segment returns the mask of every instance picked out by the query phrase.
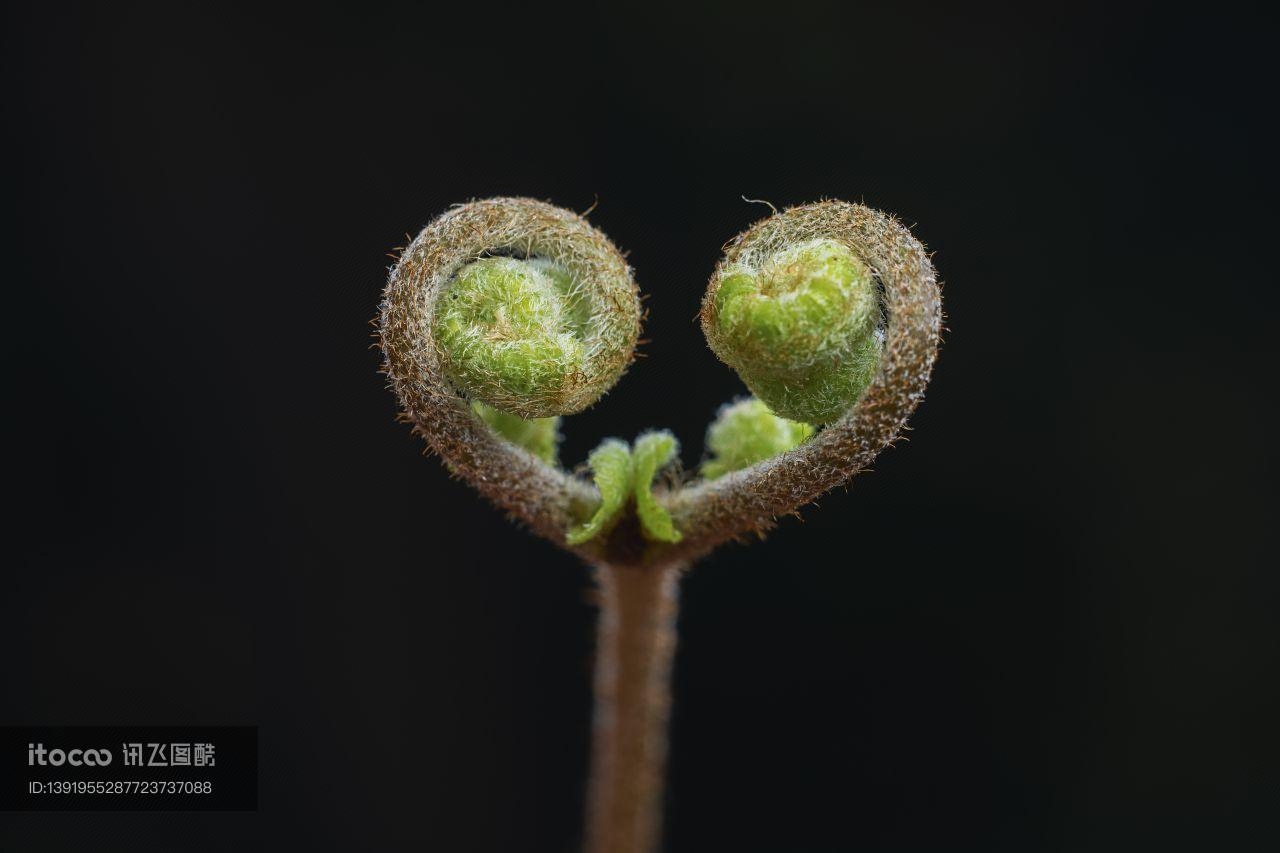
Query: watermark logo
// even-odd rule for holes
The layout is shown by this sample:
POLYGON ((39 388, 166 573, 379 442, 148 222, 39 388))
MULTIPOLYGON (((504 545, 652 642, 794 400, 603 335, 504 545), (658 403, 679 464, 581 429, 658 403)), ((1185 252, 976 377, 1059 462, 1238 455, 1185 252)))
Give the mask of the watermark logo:
POLYGON ((112 764, 113 756, 109 749, 75 749, 67 750, 57 749, 47 750, 43 743, 28 743, 28 766, 106 766, 112 764))

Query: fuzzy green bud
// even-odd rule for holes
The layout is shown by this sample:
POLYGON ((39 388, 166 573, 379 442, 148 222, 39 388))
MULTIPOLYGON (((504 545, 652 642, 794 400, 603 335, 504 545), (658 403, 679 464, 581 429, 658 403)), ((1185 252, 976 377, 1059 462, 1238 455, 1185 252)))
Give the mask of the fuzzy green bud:
POLYGON ((755 398, 747 398, 723 406, 707 432, 706 444, 710 457, 700 468, 705 479, 712 480, 734 471, 745 468, 795 448, 815 433, 815 428, 808 424, 793 421, 774 415, 763 402, 755 398))
POLYGON ((838 419, 853 405, 874 376, 882 353, 881 316, 875 278, 870 268, 845 244, 825 237, 790 246, 764 256, 750 255, 716 272, 703 303, 702 324, 710 346, 724 362, 735 369, 751 391, 775 413, 790 420, 820 424, 838 419))
POLYGON ((434 330, 447 376, 473 399, 524 418, 540 418, 578 412, 596 401, 615 382, 630 358, 636 324, 630 317, 616 318, 619 306, 626 312, 630 302, 630 282, 625 282, 624 300, 611 299, 609 291, 592 290, 566 267, 543 258, 487 257, 465 264, 447 285, 437 307, 434 330))

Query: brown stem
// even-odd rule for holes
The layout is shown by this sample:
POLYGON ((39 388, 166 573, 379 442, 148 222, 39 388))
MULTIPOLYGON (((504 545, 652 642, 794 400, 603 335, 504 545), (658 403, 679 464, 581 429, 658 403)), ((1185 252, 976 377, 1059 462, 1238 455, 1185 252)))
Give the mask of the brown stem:
POLYGON ((595 702, 586 841, 587 853, 651 853, 659 846, 672 662, 675 649, 678 581, 683 565, 637 567, 597 564, 600 605, 595 674, 595 702))

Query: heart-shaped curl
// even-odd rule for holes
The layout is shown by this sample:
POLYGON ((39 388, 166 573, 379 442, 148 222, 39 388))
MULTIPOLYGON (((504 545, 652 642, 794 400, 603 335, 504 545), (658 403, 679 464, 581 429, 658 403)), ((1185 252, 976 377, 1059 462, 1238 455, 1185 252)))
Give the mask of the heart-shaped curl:
POLYGON ((597 485, 554 464, 558 419, 593 404, 614 384, 632 360, 642 314, 630 268, 612 242, 577 214, 531 199, 495 198, 455 207, 428 225, 398 259, 385 292, 380 327, 385 369, 402 404, 404 416, 458 476, 538 533, 594 562, 631 565, 685 563, 727 540, 758 532, 868 467, 878 452, 894 441, 923 395, 937 352, 942 313, 936 273, 921 243, 897 219, 862 205, 830 200, 793 208, 758 222, 729 244, 704 299, 702 322, 710 344, 759 398, 725 409, 708 436, 716 457, 704 465, 705 479, 683 481, 671 475, 623 501, 611 490, 604 500, 597 485))

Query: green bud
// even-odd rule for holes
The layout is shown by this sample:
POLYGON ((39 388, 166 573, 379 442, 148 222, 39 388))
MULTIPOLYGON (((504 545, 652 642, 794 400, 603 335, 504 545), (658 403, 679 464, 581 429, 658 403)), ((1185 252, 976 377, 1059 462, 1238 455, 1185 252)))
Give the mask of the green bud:
POLYGON ((821 425, 841 417, 856 401, 876 373, 881 355, 881 313, 874 276, 870 268, 842 243, 831 239, 815 239, 773 253, 755 267, 740 263, 721 270, 713 280, 703 305, 702 322, 709 343, 715 354, 737 371, 749 389, 773 411, 788 419, 821 425))
POLYGON ((614 328, 608 321, 595 325, 595 313, 613 311, 613 303, 606 299, 590 299, 590 291, 564 267, 546 260, 493 257, 473 261, 460 269, 440 297, 434 329, 448 377, 474 399, 529 419, 577 412, 594 402, 615 382, 630 357, 632 342, 625 334, 600 337, 614 328))
POLYGON ((774 415, 763 402, 755 398, 748 398, 723 406, 707 432, 706 445, 711 456, 700 468, 705 479, 712 480, 734 471, 745 468, 795 448, 815 433, 815 428, 809 424, 796 422, 774 415))

